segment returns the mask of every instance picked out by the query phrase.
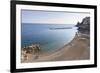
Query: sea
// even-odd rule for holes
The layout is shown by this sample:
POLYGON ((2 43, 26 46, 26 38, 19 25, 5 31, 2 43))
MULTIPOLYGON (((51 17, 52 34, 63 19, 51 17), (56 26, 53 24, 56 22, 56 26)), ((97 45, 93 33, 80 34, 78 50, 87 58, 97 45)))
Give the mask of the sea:
POLYGON ((75 36, 75 35, 77 31, 77 26, 76 28, 74 24, 45 24, 41 23, 43 24, 39 23, 22 23, 21 26, 21 46, 22 48, 26 46, 28 46, 34 44, 39 44, 42 51, 47 52, 53 51, 59 49, 65 45, 71 42, 75 36))

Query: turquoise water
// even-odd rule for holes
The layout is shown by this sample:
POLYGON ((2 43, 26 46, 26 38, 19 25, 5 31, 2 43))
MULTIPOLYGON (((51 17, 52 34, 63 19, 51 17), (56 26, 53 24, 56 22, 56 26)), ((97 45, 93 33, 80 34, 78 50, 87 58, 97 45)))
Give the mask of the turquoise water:
POLYGON ((47 52, 50 51, 58 49, 62 47, 66 44, 70 42, 74 37, 77 31, 77 27, 73 26, 75 25, 69 24, 37 24, 33 23, 35 24, 26 23, 22 23, 21 28, 21 43, 22 47, 27 46, 33 44, 40 44, 40 46, 42 50, 47 52), (56 29, 59 28, 61 29, 56 29))

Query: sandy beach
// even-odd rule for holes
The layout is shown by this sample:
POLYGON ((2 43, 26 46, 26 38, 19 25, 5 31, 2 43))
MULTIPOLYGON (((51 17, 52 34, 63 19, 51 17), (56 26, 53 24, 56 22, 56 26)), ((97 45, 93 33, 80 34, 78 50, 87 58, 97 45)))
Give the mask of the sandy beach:
POLYGON ((89 48, 90 44, 89 36, 88 35, 78 34, 77 33, 72 41, 61 48, 60 48, 57 50, 52 52, 46 53, 41 53, 41 52, 38 54, 33 55, 35 54, 28 54, 28 59, 26 60, 21 60, 23 64, 24 63, 39 62, 55 61, 61 61, 76 60, 85 60, 90 58, 90 46, 89 48))

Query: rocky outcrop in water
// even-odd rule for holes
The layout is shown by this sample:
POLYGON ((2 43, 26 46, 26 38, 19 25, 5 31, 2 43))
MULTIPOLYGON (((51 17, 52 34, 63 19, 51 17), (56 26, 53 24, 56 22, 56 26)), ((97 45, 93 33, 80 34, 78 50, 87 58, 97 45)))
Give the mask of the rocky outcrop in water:
POLYGON ((32 58, 30 56, 32 55, 33 56, 34 54, 35 58, 38 57, 39 53, 41 50, 40 49, 40 45, 38 44, 33 44, 29 46, 27 46, 22 48, 21 53, 21 59, 22 61, 29 60, 29 58, 32 58))
POLYGON ((83 34, 90 34, 90 17, 86 17, 82 20, 81 24, 79 21, 76 26, 78 27, 78 31, 83 34))
POLYGON ((32 45, 22 48, 23 51, 26 51, 26 53, 33 53, 34 54, 39 52, 40 50, 40 46, 37 44, 32 44, 32 45))

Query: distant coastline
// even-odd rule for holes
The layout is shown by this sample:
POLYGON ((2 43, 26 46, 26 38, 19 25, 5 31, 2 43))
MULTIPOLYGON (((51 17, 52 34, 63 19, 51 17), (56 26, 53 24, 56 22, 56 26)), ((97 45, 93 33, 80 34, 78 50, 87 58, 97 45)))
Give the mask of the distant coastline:
POLYGON ((51 30, 62 29, 72 29, 72 27, 65 27, 61 28, 50 28, 51 30))

